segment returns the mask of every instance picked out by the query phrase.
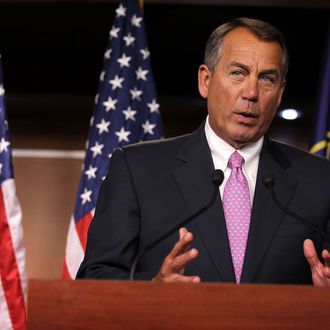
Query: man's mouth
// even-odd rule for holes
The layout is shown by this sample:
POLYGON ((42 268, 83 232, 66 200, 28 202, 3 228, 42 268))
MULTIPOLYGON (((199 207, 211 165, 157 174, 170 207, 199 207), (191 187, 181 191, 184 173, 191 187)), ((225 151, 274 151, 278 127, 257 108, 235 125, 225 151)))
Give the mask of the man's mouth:
POLYGON ((249 112, 234 112, 234 116, 239 123, 246 124, 254 124, 259 116, 257 114, 249 112))
POLYGON ((248 118, 257 118, 258 116, 257 114, 248 112, 233 112, 237 115, 238 115, 248 118))

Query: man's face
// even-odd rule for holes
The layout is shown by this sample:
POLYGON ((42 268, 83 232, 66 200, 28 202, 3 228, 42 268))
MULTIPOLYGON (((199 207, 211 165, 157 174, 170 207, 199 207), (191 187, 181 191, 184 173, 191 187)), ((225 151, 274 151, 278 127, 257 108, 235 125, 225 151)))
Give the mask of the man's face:
POLYGON ((201 65, 198 72, 199 89, 201 96, 207 99, 210 126, 218 136, 234 147, 238 149, 245 145, 258 140, 268 129, 280 103, 285 84, 281 73, 282 65, 282 49, 278 43, 261 41, 245 28, 236 28, 225 36, 222 46, 222 55, 213 72, 210 72, 206 65, 201 65))

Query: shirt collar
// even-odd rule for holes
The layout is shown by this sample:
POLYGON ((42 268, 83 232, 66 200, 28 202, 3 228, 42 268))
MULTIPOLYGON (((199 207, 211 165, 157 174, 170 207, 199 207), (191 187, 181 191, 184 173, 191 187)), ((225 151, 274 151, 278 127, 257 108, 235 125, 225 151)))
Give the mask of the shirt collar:
MULTIPOLYGON (((207 140, 211 153, 213 159, 216 159, 217 164, 214 164, 216 168, 218 168, 224 171, 227 166, 228 160, 230 156, 236 149, 230 145, 218 136, 209 125, 209 119, 208 115, 205 124, 205 132, 207 140)), ((245 161, 244 166, 245 167, 254 163, 254 165, 258 165, 259 157, 263 143, 264 138, 263 136, 255 142, 249 144, 238 150, 239 153, 243 156, 245 161)))

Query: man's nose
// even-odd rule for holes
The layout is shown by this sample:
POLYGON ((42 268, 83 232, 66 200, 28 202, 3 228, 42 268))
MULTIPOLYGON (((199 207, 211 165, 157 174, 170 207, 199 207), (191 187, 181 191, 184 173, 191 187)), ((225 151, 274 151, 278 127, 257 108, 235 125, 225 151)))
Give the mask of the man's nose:
POLYGON ((242 94, 242 98, 251 102, 257 102, 259 97, 258 79, 252 78, 251 76, 251 78, 246 80, 244 85, 243 88, 242 94))

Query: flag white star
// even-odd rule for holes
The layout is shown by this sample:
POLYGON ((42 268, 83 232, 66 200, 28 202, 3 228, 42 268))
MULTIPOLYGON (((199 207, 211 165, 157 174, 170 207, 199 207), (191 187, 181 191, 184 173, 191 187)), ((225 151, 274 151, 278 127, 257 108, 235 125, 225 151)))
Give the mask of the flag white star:
POLYGON ((104 54, 104 56, 106 59, 110 59, 111 57, 112 49, 108 49, 104 54))
POLYGON ((121 3, 118 8, 116 10, 116 16, 118 17, 122 16, 124 17, 126 16, 126 12, 127 8, 125 8, 121 3))
POLYGON ((151 103, 147 103, 148 108, 149 106, 150 112, 151 113, 156 112, 154 113, 159 113, 159 105, 154 98, 151 103))
POLYGON ((99 78, 100 81, 104 81, 105 73, 107 72, 103 71, 102 71, 99 78))
POLYGON ((101 155, 102 155, 102 150, 104 146, 103 144, 100 144, 96 141, 95 145, 89 149, 93 152, 93 158, 97 156, 98 154, 101 155))
POLYGON ((125 131, 124 127, 121 127, 120 131, 114 133, 118 136, 118 141, 119 143, 123 141, 129 142, 128 136, 132 133, 129 131, 125 131))
POLYGON ((125 66, 125 67, 129 67, 129 61, 133 58, 125 55, 127 54, 123 53, 122 57, 117 59, 118 64, 119 63, 121 68, 125 66))
POLYGON ((130 32, 129 34, 128 34, 125 36, 123 38, 126 44, 126 47, 130 46, 132 43, 134 46, 135 37, 132 36, 130 32))
POLYGON ((141 26, 140 24, 143 19, 142 17, 138 17, 134 14, 131 19, 131 23, 132 25, 140 28, 141 26))
POLYGON ((123 87, 122 84, 124 80, 124 78, 119 78, 117 74, 113 80, 109 80, 109 82, 112 86, 112 90, 115 90, 117 88, 121 88, 123 87))
POLYGON ((110 121, 105 121, 103 118, 101 122, 102 123, 97 124, 96 126, 99 130, 99 134, 103 133, 104 132, 109 132, 108 126, 110 125, 110 121))
POLYGON ((102 103, 106 108, 106 112, 107 112, 111 109, 114 110, 116 110, 116 104, 118 101, 117 99, 113 99, 110 97, 108 97, 108 100, 102 103))
POLYGON ((144 60, 145 60, 150 56, 150 52, 149 52, 148 48, 144 48, 146 49, 141 49, 140 52, 142 55, 144 60))
POLYGON ((127 120, 131 119, 131 120, 135 121, 135 117, 134 117, 137 112, 138 111, 132 110, 130 106, 126 109, 128 110, 123 110, 123 114, 125 115, 125 120, 127 120))
POLYGON ((138 70, 135 71, 137 79, 137 80, 141 80, 140 79, 145 81, 147 80, 146 75, 148 74, 149 70, 144 70, 140 67, 139 66, 138 70))
POLYGON ((96 175, 97 167, 92 167, 90 164, 88 171, 87 169, 84 173, 87 175, 88 179, 88 180, 92 178, 96 178, 96 175))
POLYGON ((8 151, 8 147, 10 144, 10 142, 5 140, 4 138, 1 138, 0 143, 0 153, 2 153, 4 151, 8 151))
POLYGON ((134 89, 131 89, 130 92, 132 96, 132 100, 137 99, 137 100, 141 100, 140 96, 144 93, 143 92, 142 90, 138 90, 137 87, 134 87, 134 89))
POLYGON ((117 27, 113 26, 109 33, 110 35, 110 39, 114 38, 118 38, 118 34, 120 30, 120 28, 115 28, 117 27))
POLYGON ((84 188, 84 193, 80 195, 81 200, 82 198, 82 202, 83 206, 86 202, 91 202, 91 198, 92 192, 91 190, 86 190, 88 189, 84 188))
POLYGON ((0 165, 0 175, 2 172, 3 164, 1 162, 0 165))
POLYGON ((142 123, 142 127, 143 129, 145 134, 150 133, 148 134, 154 135, 153 129, 157 126, 155 124, 151 124, 148 119, 143 125, 142 123))
POLYGON ((1 84, 0 87, 0 96, 4 95, 5 94, 5 90, 3 86, 3 84, 1 84))

